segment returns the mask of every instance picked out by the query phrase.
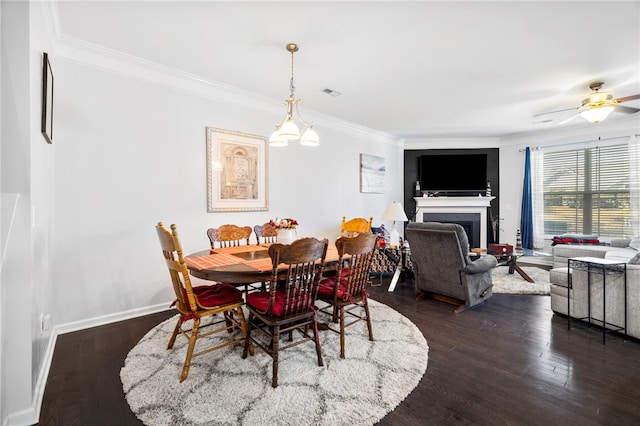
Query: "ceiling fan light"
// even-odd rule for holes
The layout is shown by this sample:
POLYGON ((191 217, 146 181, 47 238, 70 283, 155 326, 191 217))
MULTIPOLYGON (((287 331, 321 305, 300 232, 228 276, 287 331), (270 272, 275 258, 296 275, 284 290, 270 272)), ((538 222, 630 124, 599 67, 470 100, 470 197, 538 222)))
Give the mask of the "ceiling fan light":
POLYGON ((300 144, 306 146, 319 146, 319 136, 317 132, 313 128, 313 126, 308 126, 304 131, 301 137, 300 144))
POLYGON ((295 123, 292 118, 289 118, 283 122, 279 129, 279 133, 281 138, 288 140, 297 139, 300 137, 300 132, 298 127, 295 123))
POLYGON ((592 123, 598 123, 606 119, 613 111, 614 107, 610 105, 606 105, 599 107, 593 107, 585 109, 580 112, 580 116, 586 120, 592 123))
POLYGON ((288 142, 286 139, 282 138, 278 129, 276 129, 271 135, 269 139, 269 145, 275 147, 281 147, 288 146, 288 142))

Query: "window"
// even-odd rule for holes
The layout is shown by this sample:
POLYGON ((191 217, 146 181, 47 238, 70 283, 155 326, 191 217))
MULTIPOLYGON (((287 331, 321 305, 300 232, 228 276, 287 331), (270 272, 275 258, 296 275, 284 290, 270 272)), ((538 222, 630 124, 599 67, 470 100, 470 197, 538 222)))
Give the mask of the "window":
POLYGON ((628 145, 624 144, 610 146, 551 152, 545 152, 543 161, 544 203, 544 231, 546 235, 559 235, 563 233, 595 235, 599 237, 621 238, 631 234, 630 213, 628 145))

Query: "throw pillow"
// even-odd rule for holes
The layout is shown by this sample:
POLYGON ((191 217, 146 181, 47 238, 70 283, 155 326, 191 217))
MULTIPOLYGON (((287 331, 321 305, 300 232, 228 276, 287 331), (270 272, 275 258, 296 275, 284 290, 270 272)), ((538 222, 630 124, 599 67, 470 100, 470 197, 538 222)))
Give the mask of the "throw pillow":
POLYGON ((635 265, 640 265, 640 253, 638 253, 626 263, 630 264, 635 265))
POLYGON ((637 236, 632 238, 629 244, 629 246, 635 249, 640 251, 640 236, 637 236))

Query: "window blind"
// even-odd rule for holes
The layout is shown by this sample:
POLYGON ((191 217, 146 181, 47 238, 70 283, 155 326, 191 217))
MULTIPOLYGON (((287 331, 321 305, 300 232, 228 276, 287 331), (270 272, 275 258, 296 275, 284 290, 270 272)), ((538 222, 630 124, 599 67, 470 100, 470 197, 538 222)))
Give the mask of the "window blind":
POLYGON ((550 152, 544 152, 543 172, 544 202, 544 227, 546 235, 558 235, 565 233, 596 235, 603 237, 619 238, 629 234, 630 228, 629 178, 628 149, 626 144, 550 152))

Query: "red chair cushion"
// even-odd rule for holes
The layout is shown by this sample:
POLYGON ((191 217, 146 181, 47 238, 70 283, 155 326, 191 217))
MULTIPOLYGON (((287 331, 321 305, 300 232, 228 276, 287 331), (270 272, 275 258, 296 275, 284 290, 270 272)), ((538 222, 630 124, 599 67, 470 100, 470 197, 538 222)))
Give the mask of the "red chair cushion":
POLYGON ((229 283, 221 283, 220 284, 199 286, 193 287, 193 292, 197 299, 199 304, 208 308, 211 308, 229 303, 237 302, 242 299, 242 292, 229 283))
MULTIPOLYGON (((264 314, 267 312, 270 295, 268 291, 262 292, 254 292, 248 294, 246 304, 259 312, 264 314)), ((285 298, 286 294, 284 290, 278 289, 276 292, 274 303, 272 310, 272 315, 278 317, 284 315, 285 307, 285 298)), ((303 304, 307 302, 303 299, 297 302, 300 307, 304 308, 303 304)), ((290 308, 295 310, 297 307, 291 306, 290 308)))
MULTIPOLYGON (((318 295, 326 297, 332 297, 335 284, 335 280, 331 278, 323 279, 319 284, 318 291, 318 295)), ((338 288, 337 297, 342 298, 346 295, 346 286, 347 280, 345 276, 340 280, 340 284, 338 288)))

